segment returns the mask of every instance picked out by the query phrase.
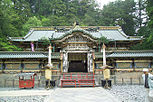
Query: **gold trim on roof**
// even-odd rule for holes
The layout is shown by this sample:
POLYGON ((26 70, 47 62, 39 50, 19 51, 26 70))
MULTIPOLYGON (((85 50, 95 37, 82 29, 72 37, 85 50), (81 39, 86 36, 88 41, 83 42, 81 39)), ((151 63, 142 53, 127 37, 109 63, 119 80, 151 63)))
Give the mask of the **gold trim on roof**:
POLYGON ((151 62, 151 60, 134 60, 134 62, 151 62))
MULTIPOLYGON (((109 29, 107 30, 116 29, 121 29, 121 27, 115 26, 79 26, 79 28, 84 29, 92 28, 99 27, 99 29, 104 29, 102 30, 109 29)), ((55 30, 55 27, 61 28, 72 29, 72 26, 54 26, 50 27, 32 27, 31 30, 55 30)), ((77 27, 78 27, 78 26, 77 25, 77 27)))
POLYGON ((20 65, 21 61, 6 61, 3 63, 9 63, 13 64, 11 63, 18 64, 19 63, 20 65))
POLYGON ((116 62, 132 62, 132 60, 116 60, 116 62))
POLYGON ((40 63, 40 61, 23 61, 23 63, 40 63))
POLYGON ((36 28, 30 28, 33 30, 56 30, 52 27, 38 27, 36 28))

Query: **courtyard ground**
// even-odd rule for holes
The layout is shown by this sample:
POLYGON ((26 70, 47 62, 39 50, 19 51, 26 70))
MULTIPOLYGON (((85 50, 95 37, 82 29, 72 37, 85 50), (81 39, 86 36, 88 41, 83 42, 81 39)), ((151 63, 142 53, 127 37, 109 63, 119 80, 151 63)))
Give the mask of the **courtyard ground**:
MULTIPOLYGON (((53 89, 47 90, 43 88, 26 89, 12 88, 0 88, 0 102, 148 102, 148 93, 146 89, 145 89, 143 85, 113 85, 111 89, 103 89, 102 87, 98 87, 92 88, 93 87, 75 88, 57 88, 57 87, 53 89)), ((149 102, 153 102, 153 100, 152 100, 149 102)))
POLYGON ((86 88, 87 87, 83 88, 60 88, 56 89, 53 93, 48 96, 48 98, 46 98, 45 102, 122 102, 117 99, 119 98, 117 98, 108 92, 104 89, 100 87, 92 88, 93 87, 89 88, 90 87, 86 88))

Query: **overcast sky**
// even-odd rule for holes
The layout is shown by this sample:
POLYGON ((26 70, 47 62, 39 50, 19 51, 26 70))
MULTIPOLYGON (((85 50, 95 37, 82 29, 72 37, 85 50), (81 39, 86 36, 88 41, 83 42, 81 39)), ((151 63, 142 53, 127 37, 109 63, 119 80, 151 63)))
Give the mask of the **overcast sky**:
POLYGON ((97 1, 101 9, 103 6, 104 5, 110 3, 108 2, 116 1, 114 0, 94 0, 97 1))

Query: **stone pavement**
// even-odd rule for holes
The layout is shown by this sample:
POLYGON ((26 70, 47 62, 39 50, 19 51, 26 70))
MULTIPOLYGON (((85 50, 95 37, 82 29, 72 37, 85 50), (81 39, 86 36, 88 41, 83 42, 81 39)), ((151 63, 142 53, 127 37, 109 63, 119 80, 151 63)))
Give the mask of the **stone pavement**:
POLYGON ((120 99, 116 99, 118 98, 112 95, 104 89, 102 87, 88 88, 84 87, 82 88, 57 88, 53 90, 49 96, 45 98, 44 102, 122 102, 120 101, 118 100, 120 99))

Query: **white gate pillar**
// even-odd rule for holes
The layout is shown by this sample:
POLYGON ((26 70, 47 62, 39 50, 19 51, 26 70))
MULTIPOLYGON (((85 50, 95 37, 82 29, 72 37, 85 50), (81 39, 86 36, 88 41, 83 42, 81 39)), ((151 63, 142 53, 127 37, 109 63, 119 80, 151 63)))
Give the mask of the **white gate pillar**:
POLYGON ((88 59, 87 57, 88 63, 87 62, 88 66, 87 64, 88 68, 88 72, 93 72, 93 60, 92 51, 90 51, 90 53, 89 51, 87 55, 88 59))
POLYGON ((63 72, 68 72, 68 53, 64 51, 63 52, 63 72))

